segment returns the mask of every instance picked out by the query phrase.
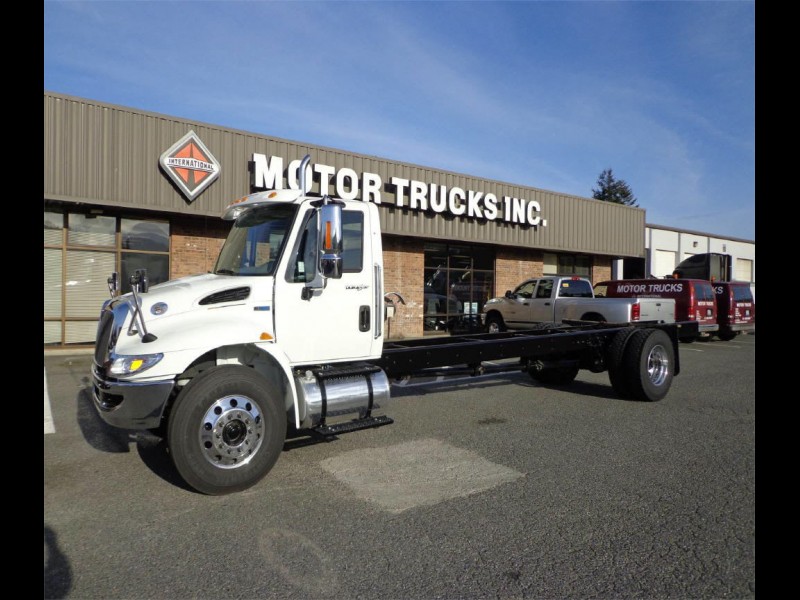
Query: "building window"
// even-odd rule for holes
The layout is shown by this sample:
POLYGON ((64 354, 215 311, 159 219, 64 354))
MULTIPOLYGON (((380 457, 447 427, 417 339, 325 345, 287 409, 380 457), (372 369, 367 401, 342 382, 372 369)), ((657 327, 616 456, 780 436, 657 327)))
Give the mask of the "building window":
POLYGON ((122 293, 130 292, 129 279, 135 270, 145 268, 151 285, 169 280, 169 222, 64 211, 48 208, 44 213, 44 342, 46 346, 89 345, 94 343, 98 316, 103 303, 109 296, 107 280, 112 271, 120 272, 122 293))
POLYGON ((424 316, 423 329, 424 333, 443 332, 460 333, 480 330, 479 314, 494 289, 494 250, 484 247, 438 243, 426 243, 424 249, 424 316))
POLYGON ((591 277, 592 257, 588 255, 543 253, 543 275, 577 275, 587 277, 591 277))

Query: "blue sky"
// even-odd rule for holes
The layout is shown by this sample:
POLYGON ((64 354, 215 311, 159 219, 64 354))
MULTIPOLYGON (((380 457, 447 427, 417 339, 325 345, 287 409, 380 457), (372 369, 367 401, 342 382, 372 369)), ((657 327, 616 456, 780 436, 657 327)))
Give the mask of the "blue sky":
POLYGON ((44 89, 264 134, 590 198, 601 170, 608 168, 631 186, 650 223, 755 240, 755 4, 743 1, 443 2, 135 1, 44 1, 44 89))

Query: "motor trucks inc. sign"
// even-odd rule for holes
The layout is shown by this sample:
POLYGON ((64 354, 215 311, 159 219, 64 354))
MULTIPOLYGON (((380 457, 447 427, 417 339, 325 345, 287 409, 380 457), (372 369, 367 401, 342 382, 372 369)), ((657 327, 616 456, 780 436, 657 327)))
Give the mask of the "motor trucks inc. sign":
MULTIPOLYGON (((392 176, 388 182, 383 182, 378 174, 366 172, 359 173, 349 168, 337 169, 331 166, 318 163, 307 166, 305 177, 307 192, 311 190, 314 173, 318 175, 322 192, 327 194, 333 184, 335 196, 344 199, 356 199, 381 204, 383 190, 393 190, 395 194, 395 206, 422 211, 430 211, 488 221, 497 221, 535 226, 547 226, 547 220, 541 217, 541 208, 538 202, 509 196, 498 197, 492 193, 470 190, 392 176)), ((250 164, 251 184, 254 189, 284 189, 285 185, 290 189, 299 189, 298 172, 301 160, 294 160, 289 163, 284 183, 284 157, 254 153, 250 164)))

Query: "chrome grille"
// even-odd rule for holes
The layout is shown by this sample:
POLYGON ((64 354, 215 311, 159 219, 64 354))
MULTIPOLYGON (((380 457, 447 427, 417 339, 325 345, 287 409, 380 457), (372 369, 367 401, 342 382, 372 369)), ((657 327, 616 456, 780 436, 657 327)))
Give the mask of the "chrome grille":
POLYGON ((110 355, 114 349, 121 329, 130 310, 128 303, 119 298, 109 302, 103 309, 98 325, 95 348, 94 359, 97 366, 102 367, 109 359, 110 355))

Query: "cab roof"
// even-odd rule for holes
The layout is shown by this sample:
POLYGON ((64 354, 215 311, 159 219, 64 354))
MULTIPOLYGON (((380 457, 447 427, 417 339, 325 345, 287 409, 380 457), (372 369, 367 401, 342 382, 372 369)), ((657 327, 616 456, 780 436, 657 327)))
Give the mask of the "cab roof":
POLYGON ((305 198, 300 190, 288 189, 271 190, 254 193, 238 199, 230 203, 225 209, 222 215, 222 220, 234 220, 248 210, 258 207, 281 203, 286 204, 300 204, 305 198))

